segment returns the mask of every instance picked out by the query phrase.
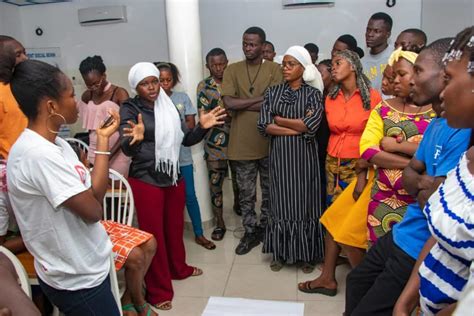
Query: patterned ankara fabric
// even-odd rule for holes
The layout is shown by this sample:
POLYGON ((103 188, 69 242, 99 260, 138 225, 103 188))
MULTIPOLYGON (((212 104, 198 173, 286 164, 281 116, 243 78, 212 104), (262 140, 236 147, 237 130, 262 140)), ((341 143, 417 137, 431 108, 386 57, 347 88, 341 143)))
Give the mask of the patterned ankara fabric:
POLYGON ((133 227, 121 224, 113 221, 106 220, 101 222, 105 229, 113 245, 112 251, 114 255, 114 259, 115 267, 116 271, 120 270, 126 262, 128 256, 133 249, 143 244, 152 238, 152 234, 140 230, 133 227))
MULTIPOLYGON (((408 205, 415 202, 414 198, 407 193, 403 188, 402 181, 402 169, 392 169, 376 168, 375 182, 372 188, 371 197, 368 214, 369 239, 373 244, 379 238, 387 233, 397 223, 401 221, 407 209, 408 205)), ((373 141, 373 145, 361 144, 361 157, 368 161, 378 153, 380 149, 373 148, 379 145, 383 137, 401 137, 403 141, 418 143, 422 140, 423 134, 430 122, 436 115, 432 109, 421 113, 405 113, 397 110, 390 106, 387 102, 383 101, 380 105, 375 108, 372 112, 363 135, 371 134, 373 141)), ((370 137, 362 137, 367 140, 370 137)))

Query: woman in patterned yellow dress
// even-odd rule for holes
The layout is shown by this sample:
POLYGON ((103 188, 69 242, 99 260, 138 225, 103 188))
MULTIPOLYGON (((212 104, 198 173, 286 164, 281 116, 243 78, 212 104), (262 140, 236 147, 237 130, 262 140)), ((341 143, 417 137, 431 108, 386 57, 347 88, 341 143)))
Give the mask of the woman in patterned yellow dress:
POLYGON ((430 106, 418 107, 411 105, 410 92, 410 81, 414 73, 413 65, 417 57, 416 53, 405 51, 398 49, 391 55, 388 65, 392 65, 395 74, 394 83, 394 91, 398 98, 384 101, 373 110, 366 127, 363 139, 368 139, 366 143, 361 143, 361 157, 367 161, 377 166, 375 173, 375 181, 372 187, 368 211, 369 241, 373 243, 391 229, 393 225, 401 221, 409 204, 416 201, 402 187, 402 172, 415 152, 425 130, 430 122, 436 115, 430 106))

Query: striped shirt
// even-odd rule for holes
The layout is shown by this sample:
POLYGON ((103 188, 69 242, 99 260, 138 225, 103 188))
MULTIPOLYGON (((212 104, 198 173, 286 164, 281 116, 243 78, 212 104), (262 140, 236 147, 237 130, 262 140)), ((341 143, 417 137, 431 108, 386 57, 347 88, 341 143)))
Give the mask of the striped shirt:
POLYGON ((452 303, 457 302, 470 276, 470 265, 474 258, 474 185, 473 176, 467 168, 468 161, 465 154, 455 169, 450 171, 444 184, 430 198, 423 211, 426 215, 431 233, 437 242, 425 259, 420 267, 419 273, 420 277, 420 305, 425 315, 433 315, 452 303))

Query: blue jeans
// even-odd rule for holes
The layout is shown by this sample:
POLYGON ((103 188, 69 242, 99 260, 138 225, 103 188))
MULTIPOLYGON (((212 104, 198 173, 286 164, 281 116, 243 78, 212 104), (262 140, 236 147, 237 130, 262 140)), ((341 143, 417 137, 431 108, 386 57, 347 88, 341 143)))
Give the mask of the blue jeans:
POLYGON ((41 289, 48 298, 61 312, 67 316, 84 316, 88 315, 101 316, 115 316, 120 315, 115 299, 111 291, 110 278, 108 277, 98 286, 93 288, 73 291, 63 290, 58 290, 51 287, 38 278, 41 289))
POLYGON ((203 236, 203 231, 201 218, 200 209, 196 195, 195 190, 194 184, 193 169, 193 165, 188 165, 186 166, 181 166, 180 171, 184 178, 185 182, 186 203, 186 207, 189 215, 191 219, 194 233, 196 237, 203 236))

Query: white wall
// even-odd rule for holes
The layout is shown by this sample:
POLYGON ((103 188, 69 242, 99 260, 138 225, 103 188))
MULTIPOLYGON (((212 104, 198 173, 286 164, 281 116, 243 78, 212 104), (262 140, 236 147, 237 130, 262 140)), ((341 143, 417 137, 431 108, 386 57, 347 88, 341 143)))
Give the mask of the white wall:
POLYGON ((241 37, 246 28, 256 25, 261 27, 265 30, 268 40, 272 41, 276 48, 278 54, 283 54, 287 48, 293 45, 303 45, 309 42, 315 42, 320 47, 320 60, 329 57, 332 46, 337 37, 346 33, 352 34, 358 41, 360 47, 365 48, 364 34, 368 19, 373 13, 381 11, 389 14, 394 19, 394 26, 392 32, 393 42, 400 31, 410 27, 420 28, 421 0, 398 0, 396 6, 392 8, 387 8, 385 0, 336 0, 334 7, 322 6, 305 6, 294 8, 283 8, 281 0, 247 0, 243 1, 231 0, 201 0, 200 8, 203 49, 204 54, 214 47, 221 47, 226 51, 230 60, 237 60, 243 58, 241 47, 241 37))
MULTIPOLYGON (((130 66, 139 61, 155 61, 168 60, 168 43, 164 10, 164 0, 75 0, 71 2, 41 5, 26 6, 18 8, 12 5, 3 5, 2 9, 7 6, 10 11, 14 9, 19 11, 19 19, 14 21, 11 18, 9 24, 21 25, 21 34, 18 38, 26 48, 60 47, 61 53, 61 68, 72 79, 78 97, 86 89, 78 70, 80 62, 89 55, 101 55, 107 67, 107 75, 110 81, 129 90, 127 77, 130 66), (79 24, 77 12, 80 8, 105 5, 127 5, 127 23, 123 23, 89 26, 84 27, 79 24), (34 34, 37 27, 41 27, 44 33, 41 37, 34 34)), ((73 133, 81 131, 80 122, 71 127, 73 133)))
POLYGON ((19 8, 15 6, 1 2, 0 3, 0 35, 6 35, 11 36, 18 39, 22 39, 22 21, 21 23, 19 8))
POLYGON ((436 39, 444 37, 453 37, 466 27, 474 25, 474 0, 422 0, 422 13, 421 18, 423 30, 427 30, 428 34, 428 41, 430 42, 436 39))
POLYGON ((94 1, 80 0, 75 0, 71 2, 42 5, 27 6, 19 8, 23 30, 22 42, 26 48, 57 47, 61 48, 63 70, 77 79, 75 83, 79 88, 83 84, 77 69, 84 58, 95 54, 102 56, 108 69, 108 77, 115 83, 128 88, 127 75, 130 65, 140 61, 168 60, 168 51, 166 25, 164 15, 164 0, 98 0, 94 1), (79 8, 113 4, 122 4, 127 6, 128 23, 124 23, 90 26, 81 26, 78 21, 77 12, 79 8), (40 26, 45 33, 41 36, 37 36, 34 30, 40 26))

